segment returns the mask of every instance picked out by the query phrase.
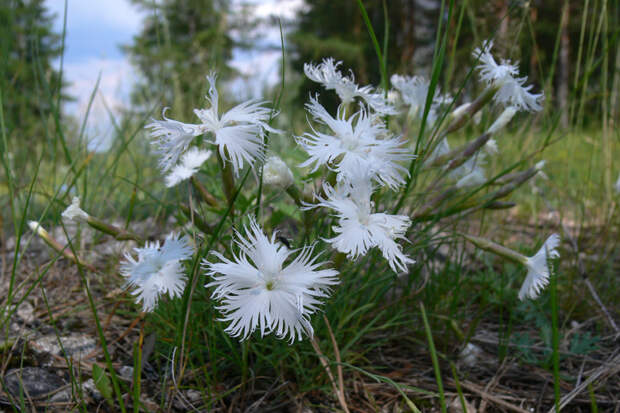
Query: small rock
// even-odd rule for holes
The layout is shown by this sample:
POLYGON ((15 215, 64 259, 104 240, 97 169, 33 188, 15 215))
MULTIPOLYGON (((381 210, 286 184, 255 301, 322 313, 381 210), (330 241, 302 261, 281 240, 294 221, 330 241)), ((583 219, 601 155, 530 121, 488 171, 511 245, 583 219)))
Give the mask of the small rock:
MULTIPOLYGON (((76 360, 80 360, 95 350, 97 347, 96 341, 90 336, 84 334, 74 333, 60 338, 67 356, 76 360)), ((55 356, 64 357, 64 354, 59 344, 56 335, 50 334, 35 340, 30 340, 28 344, 34 354, 40 357, 48 357, 50 360, 43 365, 51 365, 55 356)))
POLYGON ((99 401, 103 400, 103 396, 102 395, 97 388, 95 384, 94 379, 90 378, 82 383, 82 389, 86 391, 89 396, 92 397, 95 401, 99 401))
POLYGON ((464 349, 460 352, 459 357, 460 362, 466 366, 471 368, 477 365, 479 357, 482 353, 482 349, 478 346, 468 342, 464 349))
POLYGON ((32 323, 35 318, 34 313, 34 309, 32 305, 28 302, 24 300, 19 306, 16 311, 17 315, 23 322, 28 324, 32 323))
POLYGON ((46 369, 34 367, 26 367, 22 369, 12 369, 7 372, 4 378, 5 387, 11 394, 14 398, 19 399, 21 395, 27 399, 26 393, 33 400, 62 402, 70 400, 71 396, 70 392, 70 388, 64 390, 63 387, 68 384, 62 378, 46 369))
POLYGON ((190 389, 186 391, 185 395, 188 400, 193 403, 200 401, 202 398, 202 393, 194 389, 190 389))
POLYGON ((476 413, 477 411, 474 405, 468 402, 467 399, 464 399, 466 412, 463 409, 463 405, 458 397, 454 397, 451 402, 448 406, 448 413, 476 413))
POLYGON ((129 366, 123 366, 119 369, 119 373, 120 377, 128 381, 132 381, 133 379, 133 374, 134 370, 133 367, 129 366))
POLYGON ((28 336, 33 335, 33 332, 19 323, 11 322, 8 329, 8 335, 3 334, 6 332, 0 333, 0 352, 6 349, 10 349, 14 344, 17 340, 24 339, 28 336))

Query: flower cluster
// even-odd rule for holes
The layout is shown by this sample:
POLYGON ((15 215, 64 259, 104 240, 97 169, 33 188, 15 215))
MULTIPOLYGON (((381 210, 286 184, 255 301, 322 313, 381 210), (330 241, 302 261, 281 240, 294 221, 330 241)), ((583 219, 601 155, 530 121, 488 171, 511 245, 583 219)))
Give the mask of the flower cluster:
MULTIPOLYGON (((304 205, 306 209, 323 207, 331 209, 338 220, 338 225, 333 226, 336 237, 325 239, 338 251, 346 254, 352 260, 364 255, 373 247, 378 247, 394 271, 407 272, 407 265, 416 262, 405 255, 396 240, 404 240, 411 221, 406 216, 392 215, 376 211, 371 199, 373 192, 377 189, 373 183, 396 191, 409 175, 405 162, 411 162, 415 157, 410 151, 405 139, 391 134, 383 118, 385 111, 379 110, 363 95, 359 95, 367 104, 360 102, 360 110, 348 116, 346 108, 350 94, 346 95, 342 92, 352 80, 340 75, 332 59, 326 59, 318 66, 306 65, 305 70, 308 77, 323 84, 326 89, 335 89, 343 101, 335 117, 328 113, 315 96, 311 97, 306 109, 318 126, 311 126, 312 131, 296 138, 298 143, 308 154, 308 159, 299 166, 303 167, 312 166, 315 172, 321 165, 336 173, 337 187, 333 188, 329 183, 323 183, 323 195, 315 194, 317 203, 304 205)), ((366 89, 355 86, 357 91, 366 89)))
MULTIPOLYGON (((247 164, 256 170, 265 184, 287 192, 304 211, 327 208, 325 216, 331 223, 331 234, 321 239, 354 262, 376 247, 394 273, 406 273, 415 261, 402 248, 410 241, 408 232, 413 222, 411 216, 385 212, 376 195, 382 191, 400 191, 408 182, 415 157, 408 138, 395 134, 387 116, 398 114, 396 99, 387 100, 387 96, 400 96, 400 102, 408 107, 409 121, 415 123, 429 103, 427 122, 437 122, 444 107, 453 104, 453 98, 436 90, 429 96, 430 82, 422 77, 397 75, 391 77, 392 90, 387 93, 377 88, 357 85, 353 74, 343 75, 339 69, 341 63, 329 57, 318 64, 304 64, 305 76, 337 94, 342 102, 333 115, 320 103, 319 96, 311 96, 306 106, 311 130, 293 138, 308 156, 299 166, 315 172, 322 168, 327 173, 312 201, 296 187, 293 173, 279 156, 267 156, 266 133, 280 133, 269 124, 276 113, 260 100, 244 101, 226 112, 221 113, 215 73, 208 76, 207 108, 193 110, 200 123, 188 124, 164 117, 147 124, 168 187, 172 187, 196 174, 212 154, 202 144, 215 145, 222 162, 231 168, 235 178, 247 164)), ((230 335, 244 340, 258 330, 262 336, 272 333, 291 342, 313 334, 311 318, 339 282, 338 271, 329 267, 314 254, 314 244, 295 249, 283 244, 275 231, 269 237, 255 218, 249 218, 249 225, 233 234, 237 252, 228 257, 215 250, 201 262, 208 279, 205 287, 214 289, 211 294, 230 335)), ((494 138, 510 121, 518 110, 539 111, 542 94, 530 94, 531 86, 524 86, 526 79, 518 77, 518 67, 506 60, 497 63, 491 54, 492 42, 474 52, 482 82, 487 86, 488 102, 493 98, 504 106, 503 112, 481 137, 460 148, 452 149, 445 134, 428 145, 422 169, 441 168, 440 181, 446 176, 453 190, 486 184, 485 159, 498 151, 494 138)), ((137 256, 127 254, 120 271, 145 311, 152 311, 162 295, 180 297, 186 283, 183 262, 194 254, 188 238, 171 234, 162 245, 155 241, 135 250, 137 256)), ((557 257, 558 235, 552 235, 536 255, 530 258, 477 237, 465 237, 481 248, 502 254, 525 265, 529 272, 518 296, 536 298, 548 281, 549 273, 547 259, 557 257)), ((62 216, 105 228, 79 208, 79 200, 74 200, 62 216)), ((446 117, 454 122, 474 117, 481 106, 464 103, 446 117)), ((539 172, 539 167, 514 176, 508 185, 519 179, 523 181, 539 172)))

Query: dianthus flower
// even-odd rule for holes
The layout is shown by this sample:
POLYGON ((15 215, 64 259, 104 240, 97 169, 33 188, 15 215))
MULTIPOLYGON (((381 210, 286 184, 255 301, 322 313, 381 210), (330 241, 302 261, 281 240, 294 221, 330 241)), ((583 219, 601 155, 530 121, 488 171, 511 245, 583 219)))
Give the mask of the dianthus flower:
POLYGON ((346 254, 351 259, 355 259, 366 254, 368 250, 376 246, 380 249, 392 270, 396 272, 407 272, 407 265, 416 262, 405 255, 396 240, 405 238, 405 234, 411 223, 409 217, 402 215, 394 215, 372 212, 374 206, 371 197, 373 190, 371 180, 360 171, 351 179, 340 183, 335 189, 328 184, 324 184, 325 197, 315 195, 319 202, 312 205, 306 205, 305 210, 321 206, 334 210, 338 220, 338 225, 333 227, 336 237, 325 240, 332 244, 335 249, 346 254))
POLYGON ((374 91, 371 86, 367 86, 359 87, 355 82, 352 72, 351 77, 343 76, 337 68, 342 62, 334 62, 334 58, 325 58, 322 63, 315 65, 308 63, 304 63, 304 72, 308 78, 323 85, 326 90, 334 90, 345 105, 354 101, 356 97, 361 99, 376 112, 385 115, 393 115, 397 113, 393 106, 389 104, 387 100, 382 93, 374 91))
POLYGON ((520 110, 529 111, 540 111, 542 107, 540 103, 545 95, 529 93, 533 85, 524 86, 528 77, 518 77, 518 66, 512 63, 508 60, 502 59, 500 65, 496 62, 491 53, 493 42, 490 40, 483 43, 483 48, 476 48, 473 53, 473 57, 479 60, 480 64, 476 68, 480 70, 480 79, 488 84, 497 85, 499 89, 495 95, 494 100, 508 106, 514 106, 520 110))
POLYGON ((240 104, 219 116, 219 96, 216 86, 216 75, 212 73, 206 77, 210 87, 206 99, 209 104, 209 108, 203 109, 193 109, 201 124, 188 124, 165 118, 163 121, 154 120, 145 127, 152 129, 151 136, 155 139, 153 143, 157 145, 157 152, 160 156, 160 166, 164 172, 172 168, 187 149, 195 137, 204 134, 210 134, 211 139, 206 142, 217 145, 221 158, 232 163, 234 172, 237 176, 247 161, 251 166, 258 160, 264 160, 264 136, 266 131, 276 133, 280 132, 268 125, 269 119, 277 114, 270 109, 263 106, 265 102, 257 100, 251 100, 240 104))
POLYGON ((166 239, 164 245, 160 246, 159 241, 149 242, 142 248, 135 248, 137 255, 137 261, 130 253, 125 254, 126 261, 121 263, 120 274, 127 278, 125 287, 136 287, 132 294, 137 297, 138 302, 142 301, 143 311, 153 311, 161 295, 167 294, 172 298, 181 296, 186 282, 186 278, 181 261, 189 259, 192 255, 193 250, 187 237, 180 237, 171 233, 166 239))
POLYGON ((536 299, 549 282, 550 273, 548 260, 559 257, 559 253, 557 249, 560 243, 560 237, 556 234, 552 234, 545 242, 538 252, 533 257, 526 257, 524 264, 527 268, 528 272, 526 277, 519 292, 519 299, 524 300, 525 298, 536 299))
POLYGON ((331 133, 324 133, 313 129, 312 133, 308 133, 296 138, 298 144, 302 146, 309 155, 309 159, 302 163, 302 167, 313 165, 313 171, 317 170, 320 165, 324 165, 341 175, 346 176, 353 170, 361 168, 369 170, 373 179, 382 184, 394 188, 405 182, 403 176, 409 175, 407 169, 398 162, 407 161, 415 158, 406 147, 406 141, 390 135, 383 122, 377 117, 362 110, 354 114, 347 119, 343 109, 337 117, 333 118, 314 97, 305 107, 318 123, 326 125, 331 129, 331 133))
POLYGON ((317 257, 312 257, 313 246, 306 246, 297 250, 290 250, 278 241, 276 232, 269 239, 256 222, 250 217, 250 224, 245 229, 245 238, 240 232, 236 233, 236 243, 241 251, 231 260, 216 252, 212 253, 221 261, 214 263, 204 260, 203 265, 208 274, 213 280, 205 286, 215 288, 211 297, 221 302, 217 309, 223 313, 221 321, 230 322, 225 331, 234 337, 240 337, 244 341, 257 329, 261 331, 261 336, 273 332, 280 338, 288 338, 291 343, 297 339, 301 340, 304 333, 312 337, 313 331, 309 317, 318 310, 322 298, 329 297, 330 287, 339 282, 337 278, 338 272, 332 269, 317 269, 325 263, 316 263, 317 257))

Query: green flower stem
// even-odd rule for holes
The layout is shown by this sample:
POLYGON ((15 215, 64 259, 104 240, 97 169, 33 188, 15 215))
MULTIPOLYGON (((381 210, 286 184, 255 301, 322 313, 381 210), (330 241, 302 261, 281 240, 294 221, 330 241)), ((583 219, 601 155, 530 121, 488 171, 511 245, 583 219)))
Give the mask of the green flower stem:
POLYGON ((485 133, 474 140, 469 142, 462 146, 440 156, 431 162, 430 166, 443 166, 448 164, 447 169, 454 169, 463 164, 468 159, 481 149, 480 148, 488 142, 492 135, 487 133, 485 133))
POLYGON ((193 175, 190 179, 190 182, 201 196, 204 201, 210 206, 215 208, 219 208, 219 204, 216 198, 210 193, 207 190, 193 175))
POLYGON ((428 216, 433 212, 436 212, 436 206, 456 193, 458 189, 455 187, 451 187, 435 197, 428 202, 419 209, 412 217, 413 220, 419 220, 428 216))
POLYGON ((299 189, 293 184, 291 184, 285 190, 288 195, 292 198, 296 205, 301 207, 302 205, 302 201, 309 202, 305 199, 304 199, 303 195, 299 189))
POLYGON ((461 234, 463 237, 475 245, 479 248, 484 250, 495 254, 517 263, 520 264, 525 264, 528 258, 517 252, 484 238, 478 237, 471 235, 465 234, 461 234))
POLYGON ((137 242, 143 242, 142 237, 118 227, 107 223, 99 219, 92 216, 89 216, 87 220, 88 225, 97 230, 104 233, 111 235, 118 240, 133 240, 137 242))
POLYGON ((454 119, 446 128, 443 132, 441 138, 442 138, 464 126, 480 109, 490 102, 500 88, 500 85, 494 85, 489 87, 469 105, 469 106, 459 117, 454 119))
POLYGON ((496 191, 490 195, 490 200, 493 201, 504 197, 508 195, 524 183, 537 174, 538 170, 535 168, 530 168, 513 176, 512 181, 506 184, 501 187, 496 191))
POLYGON ((213 232, 214 227, 206 223, 199 214, 192 210, 186 205, 180 204, 181 210, 186 217, 199 229, 205 234, 209 234, 213 232))
POLYGON ((234 210, 233 203, 235 191, 235 186, 232 167, 229 162, 225 162, 221 156, 218 148, 217 154, 219 163, 222 170, 222 174, 223 186, 224 192, 228 201, 229 206, 233 207, 230 213, 232 217, 234 214, 234 210))

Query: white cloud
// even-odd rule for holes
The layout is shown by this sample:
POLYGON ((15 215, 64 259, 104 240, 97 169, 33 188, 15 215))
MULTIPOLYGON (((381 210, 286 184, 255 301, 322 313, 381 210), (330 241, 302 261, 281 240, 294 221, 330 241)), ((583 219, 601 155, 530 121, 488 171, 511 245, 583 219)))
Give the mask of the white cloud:
POLYGON ((271 87, 277 84, 280 79, 280 62, 281 52, 276 50, 269 50, 265 51, 250 53, 244 52, 235 54, 231 66, 238 70, 243 77, 230 82, 231 93, 239 99, 261 98, 265 87, 271 87))
MULTIPOLYGON (((94 25, 101 26, 101 25, 108 26, 115 29, 122 29, 127 31, 134 32, 139 29, 142 19, 143 14, 137 7, 133 5, 127 0, 68 0, 67 27, 86 27, 94 25)), ((56 13, 61 27, 64 13, 65 0, 47 0, 46 5, 50 11, 56 13)))
POLYGON ((81 124, 85 118, 87 119, 85 136, 89 143, 89 149, 93 150, 104 151, 109 147, 114 130, 114 125, 111 118, 118 118, 122 109, 127 108, 130 102, 130 93, 137 76, 134 70, 126 59, 115 59, 92 58, 79 62, 66 63, 64 69, 66 78, 70 83, 66 93, 76 98, 75 102, 67 103, 65 107, 66 113, 75 116, 81 124), (100 74, 100 81, 87 118, 86 117, 91 96, 96 85, 100 74))
POLYGON ((297 12, 305 6, 304 0, 239 0, 234 2, 233 6, 240 6, 244 4, 253 5, 255 8, 255 15, 260 18, 279 17, 283 19, 293 19, 296 15, 297 12))
MULTIPOLYGON (((109 115, 118 116, 121 109, 129 107, 129 95, 137 77, 127 58, 118 49, 118 44, 131 44, 133 36, 139 32, 146 11, 139 9, 128 0, 68 0, 67 31, 63 73, 65 79, 70 85, 67 92, 78 100, 66 104, 64 112, 77 118, 81 125, 85 116, 91 94, 101 73, 100 83, 87 120, 86 137, 94 140, 89 147, 104 150, 110 144, 114 129, 109 115)), ((273 16, 288 20, 293 19, 297 11, 305 6, 304 0, 233 0, 233 13, 242 3, 255 5, 254 16, 263 19, 260 29, 259 50, 248 51, 234 50, 231 65, 241 72, 242 77, 230 83, 231 93, 239 99, 261 96, 266 86, 273 86, 279 82, 280 35, 278 26, 268 20, 273 16)), ((46 5, 51 12, 56 14, 55 30, 60 31, 63 26, 64 0, 46 0, 46 5)))

